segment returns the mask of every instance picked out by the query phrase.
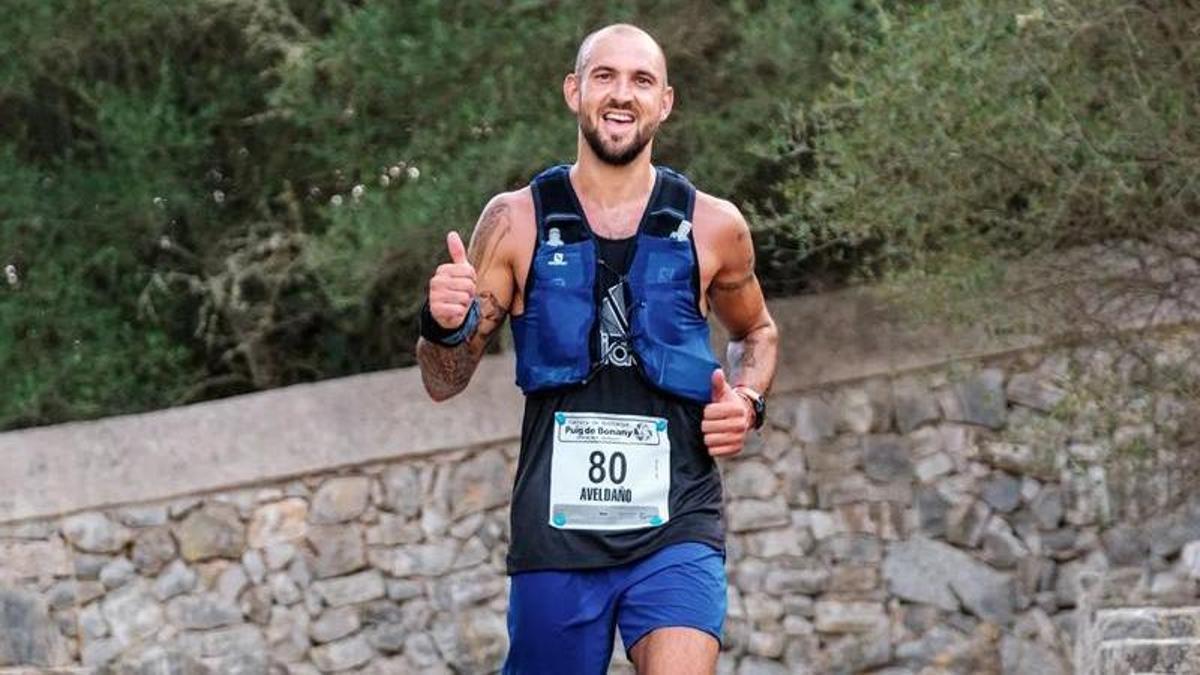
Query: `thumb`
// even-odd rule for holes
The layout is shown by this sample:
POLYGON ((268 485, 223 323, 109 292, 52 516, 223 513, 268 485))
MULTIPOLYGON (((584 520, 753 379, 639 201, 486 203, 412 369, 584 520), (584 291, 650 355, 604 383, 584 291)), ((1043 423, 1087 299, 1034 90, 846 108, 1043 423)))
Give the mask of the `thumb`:
POLYGON ((460 237, 456 231, 452 231, 448 233, 446 241, 452 262, 456 264, 467 263, 466 251, 463 243, 460 237))
POLYGON ((722 400, 727 395, 729 388, 723 370, 719 368, 713 371, 712 380, 712 398, 713 402, 722 400))

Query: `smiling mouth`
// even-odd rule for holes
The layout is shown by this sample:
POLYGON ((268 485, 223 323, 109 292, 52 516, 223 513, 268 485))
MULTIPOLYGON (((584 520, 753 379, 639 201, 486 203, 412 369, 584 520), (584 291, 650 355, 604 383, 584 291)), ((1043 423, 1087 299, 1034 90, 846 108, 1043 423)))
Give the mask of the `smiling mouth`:
POLYGON ((622 131, 630 128, 634 125, 636 118, 632 113, 623 111, 610 111, 603 114, 601 117, 606 126, 616 131, 622 131))

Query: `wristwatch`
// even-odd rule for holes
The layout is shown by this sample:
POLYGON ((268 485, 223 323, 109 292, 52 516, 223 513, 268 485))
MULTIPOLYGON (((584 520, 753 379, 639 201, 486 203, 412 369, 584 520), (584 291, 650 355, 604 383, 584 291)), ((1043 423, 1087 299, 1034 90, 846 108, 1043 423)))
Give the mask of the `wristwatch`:
POLYGON ((750 387, 743 385, 734 386, 734 391, 751 403, 755 418, 753 428, 757 429, 761 428, 765 420, 766 408, 765 400, 763 395, 750 387))

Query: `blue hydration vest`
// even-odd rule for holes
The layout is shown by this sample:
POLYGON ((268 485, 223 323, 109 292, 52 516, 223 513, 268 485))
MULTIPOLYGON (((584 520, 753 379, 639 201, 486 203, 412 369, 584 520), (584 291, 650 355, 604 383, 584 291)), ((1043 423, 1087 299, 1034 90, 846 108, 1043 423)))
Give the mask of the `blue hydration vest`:
MULTIPOLYGON (((525 288, 524 313, 512 320, 517 366, 517 384, 525 394, 585 383, 602 363, 593 339, 598 325, 599 304, 596 290, 597 246, 569 180, 569 166, 559 165, 536 175, 531 184, 537 219, 537 240, 525 288)), ((642 373, 651 385, 663 391, 701 404, 711 401, 711 372, 719 367, 710 347, 708 325, 699 308, 699 271, 691 227, 696 190, 682 175, 663 167, 656 167, 656 179, 647 209, 636 235, 634 255, 626 279, 632 301, 629 312, 631 346, 642 373)))

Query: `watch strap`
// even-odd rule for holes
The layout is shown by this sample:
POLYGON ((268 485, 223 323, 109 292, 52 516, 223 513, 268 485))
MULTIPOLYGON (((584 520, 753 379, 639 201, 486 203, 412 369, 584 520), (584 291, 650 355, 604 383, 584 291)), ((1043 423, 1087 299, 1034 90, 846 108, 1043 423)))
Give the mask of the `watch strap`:
POLYGON ((756 429, 761 428, 765 420, 765 401, 763 395, 752 388, 744 385, 738 385, 733 388, 735 392, 751 403, 755 418, 753 427, 756 429))

